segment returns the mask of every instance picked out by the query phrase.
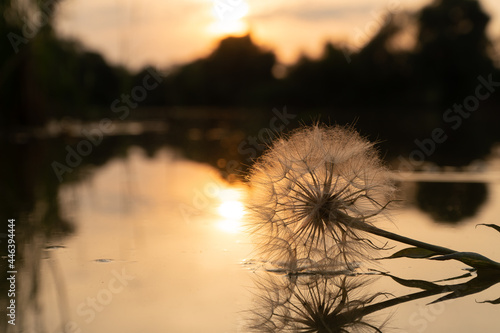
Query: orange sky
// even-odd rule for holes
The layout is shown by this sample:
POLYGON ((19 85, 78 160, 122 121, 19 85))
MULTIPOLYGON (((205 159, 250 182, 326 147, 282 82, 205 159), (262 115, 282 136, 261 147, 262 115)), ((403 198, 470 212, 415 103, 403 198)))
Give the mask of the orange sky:
MULTIPOLYGON (((325 0, 306 1, 262 0, 151 0, 146 3, 139 0, 68 0, 61 3, 57 18, 56 28, 62 35, 77 38, 89 49, 102 53, 111 62, 123 64, 132 69, 137 69, 149 64, 162 68, 190 61, 208 54, 222 37, 232 34, 251 32, 255 42, 274 51, 281 62, 293 62, 302 53, 318 56, 326 40, 343 43, 356 48, 373 33, 380 24, 379 18, 385 13, 419 9, 431 0, 353 0, 344 2, 325 0)), ((489 29, 491 38, 498 40, 500 35, 494 32, 500 31, 500 0, 482 0, 483 7, 492 17, 489 29)))

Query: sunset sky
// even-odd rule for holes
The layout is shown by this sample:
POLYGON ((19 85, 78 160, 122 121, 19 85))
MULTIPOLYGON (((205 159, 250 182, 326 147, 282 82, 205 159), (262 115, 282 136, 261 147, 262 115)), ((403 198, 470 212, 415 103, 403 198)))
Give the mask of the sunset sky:
MULTIPOLYGON (((414 11, 429 3, 431 0, 357 0, 343 1, 317 0, 313 2, 302 0, 289 1, 279 0, 150 0, 146 3, 139 0, 66 0, 61 3, 56 20, 56 29, 64 36, 78 39, 88 49, 102 53, 108 61, 125 65, 134 70, 147 65, 153 65, 162 68, 184 63, 209 54, 221 38, 230 35, 240 35, 250 32, 257 44, 276 53, 280 62, 291 63, 302 53, 314 56, 319 54, 326 41, 338 42, 353 48, 361 47, 361 43, 369 38, 381 24, 380 18, 383 14, 408 10, 414 11)), ((500 40, 500 0, 481 0, 483 9, 492 16, 489 27, 490 38, 496 41, 500 40)))

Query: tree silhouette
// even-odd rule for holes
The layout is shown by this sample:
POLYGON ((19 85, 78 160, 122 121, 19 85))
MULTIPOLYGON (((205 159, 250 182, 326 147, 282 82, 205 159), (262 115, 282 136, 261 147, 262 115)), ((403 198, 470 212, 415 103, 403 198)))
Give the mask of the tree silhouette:
POLYGON ((475 0, 435 0, 429 5, 422 9, 419 15, 419 25, 418 42, 416 52, 416 59, 417 73, 420 73, 418 80, 422 85, 422 93, 428 102, 447 106, 469 94, 476 84, 476 79, 479 74, 491 73, 493 69, 493 64, 488 54, 491 44, 486 34, 486 28, 490 18, 483 10, 479 2, 475 0))
POLYGON ((110 66, 100 54, 85 51, 78 43, 60 38, 53 28, 52 20, 58 1, 32 1, 24 2, 19 1, 0 1, 0 8, 3 14, 0 18, 0 34, 4 36, 0 43, 0 95, 0 127, 12 129, 21 126, 43 126, 49 119, 67 116, 83 119, 102 117, 95 106, 109 108, 111 101, 118 96, 127 80, 128 73, 117 67, 110 66))
POLYGON ((255 99, 261 99, 259 86, 273 83, 272 68, 275 63, 275 57, 273 53, 264 51, 255 45, 249 35, 242 37, 229 37, 221 41, 219 45, 211 55, 182 67, 170 77, 169 94, 172 104, 203 105, 217 105, 221 106, 238 104, 241 106, 253 104, 255 99))

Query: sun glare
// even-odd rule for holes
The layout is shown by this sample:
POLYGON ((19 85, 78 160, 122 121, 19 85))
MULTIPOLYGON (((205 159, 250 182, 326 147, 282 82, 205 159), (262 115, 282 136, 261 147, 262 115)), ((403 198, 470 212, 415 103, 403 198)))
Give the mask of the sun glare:
POLYGON ((233 201, 228 201, 224 202, 220 205, 218 210, 220 215, 226 218, 231 219, 241 219, 243 215, 243 205, 240 201, 232 200, 233 201))
POLYGON ((210 32, 217 35, 239 35, 246 34, 248 30, 248 26, 244 18, 249 13, 249 6, 245 0, 214 0, 213 13, 215 21, 209 28, 210 32))
POLYGON ((241 229, 241 220, 244 214, 244 207, 241 201, 241 192, 231 189, 221 191, 220 196, 221 203, 218 208, 218 214, 220 215, 221 219, 218 224, 218 228, 226 232, 233 233, 238 233, 241 229))

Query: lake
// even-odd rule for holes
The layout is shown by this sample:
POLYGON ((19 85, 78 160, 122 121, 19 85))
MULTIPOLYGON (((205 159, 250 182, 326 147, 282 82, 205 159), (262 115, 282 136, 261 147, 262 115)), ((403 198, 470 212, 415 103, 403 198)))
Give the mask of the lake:
MULTIPOLYGON (((293 323, 303 312, 300 307, 311 309, 321 303, 328 304, 353 314, 352 321, 343 326, 347 331, 418 332, 496 332, 500 326, 498 311, 500 280, 473 274, 454 280, 442 281, 466 274, 467 265, 457 261, 438 261, 404 258, 379 260, 361 264, 361 275, 337 274, 299 277, 296 291, 288 287, 290 277, 279 271, 268 270, 265 263, 254 261, 252 242, 243 224, 246 186, 235 178, 228 179, 220 174, 231 159, 219 151, 208 158, 198 157, 211 152, 196 148, 200 133, 192 129, 187 134, 190 144, 168 144, 153 137, 143 142, 132 135, 124 145, 110 145, 114 138, 106 137, 74 166, 65 165, 68 141, 22 142, 3 147, 9 159, 3 162, 3 220, 15 219, 16 254, 15 261, 15 326, 8 323, 5 315, 0 322, 6 332, 202 332, 248 332, 248 328, 270 313, 287 313, 288 323, 280 322, 282 332, 293 332, 293 323), (451 293, 458 297, 433 304, 429 304, 451 293), (288 302, 276 303, 282 292, 288 295, 288 302), (54 168, 54 160, 70 169, 54 168)), ((402 201, 391 213, 389 221, 379 221, 378 227, 427 242, 459 250, 476 252, 500 261, 500 235, 496 230, 476 224, 500 224, 500 159, 491 158, 485 161, 482 170, 466 173, 413 173, 398 175, 402 201)), ((391 250, 382 251, 376 257, 385 257, 406 247, 390 240, 391 250)), ((214 131, 210 135, 229 137, 234 141, 241 139, 241 133, 214 131)), ((12 298, 3 291, 0 301, 5 310, 12 298)), ((7 248, 7 228, 0 246, 7 248)), ((3 263, 2 274, 9 277, 7 265, 3 263)), ((74 138, 69 145, 76 148, 80 141, 74 138)), ((268 327, 277 323, 266 318, 268 327)))

